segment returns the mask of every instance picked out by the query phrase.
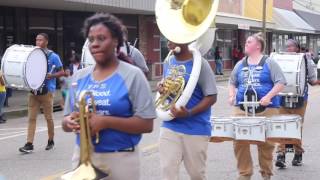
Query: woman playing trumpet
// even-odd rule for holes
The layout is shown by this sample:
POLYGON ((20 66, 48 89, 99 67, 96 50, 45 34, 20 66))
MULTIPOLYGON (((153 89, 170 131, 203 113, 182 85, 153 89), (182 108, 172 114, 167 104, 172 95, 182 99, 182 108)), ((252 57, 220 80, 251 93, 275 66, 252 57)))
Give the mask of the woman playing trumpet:
MULTIPOLYGON (((84 31, 85 37, 89 39, 89 48, 96 62, 95 66, 79 70, 73 77, 73 84, 78 84, 73 90, 77 98, 72 98, 70 95, 65 106, 65 117, 63 121, 63 129, 67 132, 77 131, 80 127, 74 120, 79 117, 79 113, 74 109, 74 103, 73 99, 77 99, 82 91, 91 91, 94 97, 96 109, 96 113, 91 113, 89 120, 90 127, 93 134, 99 133, 99 144, 93 141, 94 147, 94 152, 92 155, 93 164, 97 167, 102 169, 106 164, 111 172, 111 176, 107 179, 121 180, 126 179, 139 179, 140 166, 139 165, 139 153, 137 146, 141 138, 141 133, 150 133, 153 129, 153 120, 156 116, 150 88, 146 79, 141 70, 125 62, 119 60, 116 55, 123 43, 122 23, 115 16, 108 14, 96 14, 86 19, 84 26, 84 31)), ((79 160, 79 146, 76 146, 73 158, 73 166, 76 167, 79 160)), ((79 135, 77 135, 77 145, 79 145, 79 135)))

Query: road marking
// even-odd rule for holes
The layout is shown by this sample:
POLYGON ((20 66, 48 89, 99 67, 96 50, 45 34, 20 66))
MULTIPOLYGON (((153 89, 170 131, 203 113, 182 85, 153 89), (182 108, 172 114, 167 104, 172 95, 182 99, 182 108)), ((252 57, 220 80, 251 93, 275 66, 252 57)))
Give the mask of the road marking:
MULTIPOLYGON (((21 133, 13 135, 2 137, 1 136, 0 141, 3 140, 4 140, 17 137, 27 135, 27 132, 23 132, 25 133, 21 133)), ((47 131, 47 129, 38 129, 40 130, 36 130, 35 134, 36 133, 47 131)), ((61 125, 53 127, 56 129, 57 128, 61 128, 61 125)))
POLYGON ((216 86, 217 88, 225 90, 228 90, 228 87, 222 86, 216 86))
POLYGON ((16 131, 12 132, 3 133, 1 134, 0 132, 0 136, 12 135, 15 134, 20 133, 24 133, 27 131, 16 131))

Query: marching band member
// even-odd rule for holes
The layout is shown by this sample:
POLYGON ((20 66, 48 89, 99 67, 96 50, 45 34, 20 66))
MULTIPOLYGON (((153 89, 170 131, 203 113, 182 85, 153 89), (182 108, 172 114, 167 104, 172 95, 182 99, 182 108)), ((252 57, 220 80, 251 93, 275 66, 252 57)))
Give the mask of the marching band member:
MULTIPOLYGON (((125 62, 119 60, 116 55, 123 43, 123 39, 122 24, 119 19, 110 14, 103 14, 99 13, 87 18, 84 25, 84 32, 85 36, 89 41, 89 48, 96 62, 96 65, 79 70, 73 77, 73 83, 76 83, 75 91, 76 97, 79 97, 79 93, 83 91, 90 91, 93 93, 97 112, 90 115, 89 122, 93 135, 99 132, 100 142, 96 145, 93 141, 94 151, 92 157, 93 164, 97 167, 102 169, 107 165, 112 175, 107 179, 118 180, 122 180, 127 179, 138 180, 140 175, 140 163, 139 152, 137 147, 141 138, 143 133, 150 133, 153 129, 153 119, 156 117, 154 104, 150 88, 146 79, 142 72, 136 67, 125 62)), ((65 107, 65 117, 62 124, 64 131, 68 132, 77 131, 80 126, 73 120, 79 117, 79 113, 73 109, 74 103, 70 92, 65 107)), ((79 160, 79 134, 77 134, 76 146, 73 158, 73 166, 77 167, 79 160)))
POLYGON ((64 75, 63 67, 59 55, 55 53, 47 48, 49 40, 49 36, 45 33, 41 33, 36 36, 36 46, 42 48, 46 54, 48 59, 48 71, 47 78, 42 88, 36 92, 32 91, 29 95, 28 104, 28 119, 29 117, 28 128, 27 143, 23 147, 19 148, 19 152, 28 153, 32 152, 34 148, 33 143, 36 127, 36 120, 38 112, 42 105, 45 118, 47 122, 48 132, 48 143, 45 150, 51 150, 54 146, 54 124, 52 114, 53 116, 53 105, 54 93, 56 89, 56 79, 64 75))
MULTIPOLYGON (((208 141, 211 134, 211 122, 210 124, 211 106, 216 102, 217 92, 215 78, 210 66, 206 60, 202 59, 201 72, 195 89, 189 101, 185 107, 178 107, 172 106, 170 110, 175 119, 168 121, 164 121, 160 132, 159 149, 160 154, 161 174, 163 180, 177 180, 181 163, 183 162, 189 175, 192 180, 202 180, 206 179, 206 165, 208 141)), ((173 56, 170 56, 168 62, 164 66, 164 78, 167 77, 172 69, 179 66, 184 66, 186 70, 183 74, 184 80, 188 81, 193 65, 193 56, 188 48, 188 44, 176 44, 169 41, 168 44, 168 49, 175 50, 173 56)), ((163 87, 161 83, 158 87, 160 94, 163 93, 163 87)))
MULTIPOLYGON (((299 100, 304 102, 300 102, 302 106, 300 107, 295 108, 291 108, 281 107, 280 110, 280 114, 296 114, 301 116, 302 118, 302 122, 303 124, 308 98, 308 85, 306 82, 306 85, 303 98, 299 100)), ((306 76, 307 76, 307 80, 310 85, 316 85, 320 83, 317 79, 316 74, 314 67, 314 63, 312 59, 305 55, 304 57, 306 61, 307 65, 306 76)), ((299 144, 295 144, 293 145, 294 151, 294 157, 292 161, 292 165, 295 166, 301 166, 302 164, 302 155, 304 151, 302 147, 302 139, 299 144)), ((286 167, 285 157, 286 149, 285 144, 280 144, 277 149, 278 154, 277 156, 277 160, 275 164, 277 167, 284 168, 286 167)), ((287 52, 294 52, 299 53, 300 51, 300 47, 299 43, 295 40, 291 39, 289 39, 286 44, 287 52)))
MULTIPOLYGON (((256 91, 260 105, 256 110, 258 116, 269 116, 278 114, 280 105, 280 97, 276 95, 281 91, 282 91, 286 83, 285 77, 277 63, 273 60, 263 55, 262 53, 265 47, 265 42, 261 34, 255 34, 248 37, 245 46, 245 52, 247 56, 237 63, 231 74, 229 92, 229 102, 231 105, 236 104, 234 111, 234 115, 245 115, 243 108, 240 108, 240 102, 244 101, 245 92, 247 86, 249 70, 253 72, 253 87, 256 91)), ((243 142, 234 141, 234 151, 237 161, 237 166, 239 173, 239 180, 250 180, 253 173, 253 165, 250 150, 250 144, 243 142)), ((259 164, 261 169, 260 172, 262 176, 265 180, 271 179, 272 173, 272 155, 274 148, 274 144, 268 141, 264 143, 258 144, 259 164)), ((253 89, 249 89, 249 91, 253 89)))

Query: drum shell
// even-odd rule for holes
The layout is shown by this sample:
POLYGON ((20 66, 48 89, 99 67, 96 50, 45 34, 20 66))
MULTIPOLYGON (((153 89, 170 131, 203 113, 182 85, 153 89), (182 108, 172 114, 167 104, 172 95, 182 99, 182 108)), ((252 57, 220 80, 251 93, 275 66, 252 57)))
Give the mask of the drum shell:
POLYGON ((267 131, 266 138, 271 141, 286 144, 286 143, 291 144, 295 144, 301 141, 301 130, 302 126, 301 121, 301 117, 297 115, 277 115, 279 116, 274 116, 270 118, 267 122, 267 131))
POLYGON ((231 118, 214 118, 210 121, 212 121, 212 131, 211 135, 210 142, 217 142, 230 141, 234 140, 235 135, 234 132, 234 128, 233 119, 231 118))
POLYGON ((306 62, 303 53, 271 53, 271 58, 275 60, 279 65, 285 76, 287 83, 284 90, 280 93, 285 94, 290 94, 302 96, 304 92, 306 83, 306 62))
POLYGON ((249 116, 247 120, 247 118, 243 118, 238 120, 235 120, 234 124, 235 132, 235 139, 236 141, 240 141, 244 143, 254 144, 258 144, 266 141, 266 131, 265 122, 263 119, 259 118, 249 118, 249 116))
POLYGON ((6 86, 12 88, 22 90, 36 90, 41 87, 45 80, 47 72, 48 67, 48 63, 47 57, 44 51, 38 47, 26 45, 11 45, 6 51, 2 59, 1 65, 1 69, 6 86), (37 80, 38 81, 34 82, 32 77, 30 77, 30 71, 35 79, 35 75, 37 80), (40 66, 34 67, 34 65, 41 65, 40 66), (35 64, 35 60, 39 62, 35 64), (35 57, 36 59, 30 59, 35 57))

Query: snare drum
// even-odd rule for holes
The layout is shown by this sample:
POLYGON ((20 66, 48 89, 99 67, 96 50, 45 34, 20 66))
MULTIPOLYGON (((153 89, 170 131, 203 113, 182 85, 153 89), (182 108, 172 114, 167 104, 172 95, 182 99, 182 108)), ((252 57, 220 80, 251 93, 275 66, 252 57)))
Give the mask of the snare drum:
POLYGON ((267 136, 266 134, 267 140, 283 144, 296 144, 300 142, 301 140, 301 124, 302 118, 298 115, 278 115, 270 117, 267 123, 267 136))
POLYGON ((266 134, 265 136, 266 131, 265 122, 266 118, 264 117, 236 117, 235 119, 234 117, 235 135, 235 140, 250 144, 258 144, 262 142, 265 142, 266 134))
POLYGON ((41 48, 33 46, 19 45, 13 45, 7 48, 1 62, 1 69, 6 86, 16 89, 23 90, 36 90, 40 88, 44 82, 46 77, 48 65, 47 61, 47 57, 45 53, 41 48))
POLYGON ((222 117, 223 118, 216 117, 212 117, 211 119, 212 127, 212 131, 211 135, 210 142, 217 142, 230 141, 234 140, 234 129, 233 120, 232 118, 222 117))
POLYGON ((83 46, 82 50, 81 63, 83 67, 87 67, 90 66, 95 65, 96 62, 95 62, 94 58, 91 53, 89 49, 89 43, 88 38, 85 42, 85 44, 83 46))
POLYGON ((279 65, 284 74, 287 81, 287 85, 286 85, 284 90, 280 93, 285 94, 291 94, 300 96, 304 96, 303 95, 306 85, 306 66, 305 62, 304 55, 303 53, 273 53, 269 56, 276 61, 279 65))

